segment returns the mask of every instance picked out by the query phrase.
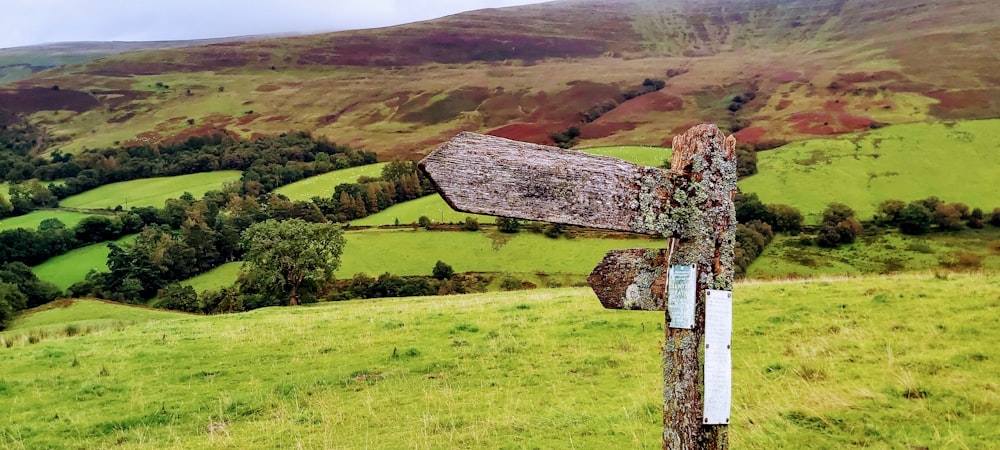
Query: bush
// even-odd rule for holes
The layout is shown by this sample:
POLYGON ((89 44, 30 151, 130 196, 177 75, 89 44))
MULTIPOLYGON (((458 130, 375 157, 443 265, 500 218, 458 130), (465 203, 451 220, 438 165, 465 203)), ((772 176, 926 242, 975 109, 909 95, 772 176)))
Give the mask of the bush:
POLYGON ((938 204, 933 214, 933 222, 943 231, 957 231, 965 228, 962 222, 963 210, 967 210, 967 206, 959 203, 943 204, 938 204))
POLYGON ((442 261, 438 260, 435 265, 432 271, 432 275, 434 279, 442 280, 451 279, 454 275, 454 271, 452 267, 442 261))
POLYGON ((198 297, 196 292, 192 286, 188 285, 183 286, 178 283, 172 283, 160 290, 158 294, 159 298, 158 306, 162 308, 192 313, 201 312, 201 307, 198 302, 198 297))
POLYGON ((898 225, 902 215, 902 213, 907 204, 900 200, 885 200, 878 206, 874 220, 878 225, 885 226, 893 226, 898 225))
POLYGON ((1000 227, 1000 208, 995 208, 990 216, 989 222, 992 226, 996 227, 1000 227))
POLYGON ((480 228, 478 221, 472 217, 466 217, 462 227, 466 231, 478 231, 480 228))
POLYGON ((930 211, 920 204, 913 201, 899 212, 898 224, 899 228, 902 233, 912 235, 918 235, 927 233, 930 229, 933 217, 930 211))
POLYGON ((504 217, 499 217, 496 221, 497 226, 499 231, 505 233, 517 233, 521 227, 521 223, 517 219, 504 217))
POLYGON ((430 230, 432 228, 433 224, 431 220, 426 216, 420 216, 418 220, 418 225, 423 228, 430 230))
POLYGON ((800 230, 803 221, 803 217, 800 211, 792 206, 781 204, 774 204, 765 206, 771 218, 771 224, 774 231, 796 232, 800 230))
POLYGON ((523 281, 519 280, 508 275, 501 279, 500 288, 505 291, 517 290, 523 288, 523 281))

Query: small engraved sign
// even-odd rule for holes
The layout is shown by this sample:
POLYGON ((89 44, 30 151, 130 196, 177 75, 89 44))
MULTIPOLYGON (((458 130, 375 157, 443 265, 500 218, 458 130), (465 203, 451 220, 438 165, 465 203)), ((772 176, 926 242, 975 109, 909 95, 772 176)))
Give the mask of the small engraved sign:
POLYGON ((706 295, 704 384, 705 388, 704 407, 704 424, 729 424, 731 401, 732 363, 731 355, 732 315, 732 291, 709 290, 706 295))
POLYGON ((669 267, 668 276, 668 310, 670 321, 668 327, 675 328, 690 329, 694 327, 695 321, 697 270, 696 266, 688 265, 678 265, 669 267))

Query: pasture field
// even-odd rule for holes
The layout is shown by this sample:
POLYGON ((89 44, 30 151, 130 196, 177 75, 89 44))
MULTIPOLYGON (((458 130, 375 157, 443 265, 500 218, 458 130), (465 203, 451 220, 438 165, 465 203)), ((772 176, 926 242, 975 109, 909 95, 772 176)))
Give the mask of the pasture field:
POLYGON ((801 209, 808 223, 818 223, 823 209, 831 202, 841 202, 853 207, 860 219, 869 221, 879 203, 890 198, 910 201, 935 196, 947 202, 960 202, 989 211, 1000 205, 997 187, 997 175, 1000 171, 1000 119, 900 125, 837 138, 802 141, 758 154, 758 173, 739 182, 742 191, 757 193, 763 202, 788 204, 801 209))
POLYGON ((495 222, 495 217, 459 212, 452 209, 439 194, 433 194, 413 200, 397 204, 375 214, 349 222, 353 226, 373 226, 388 225, 401 224, 418 223, 420 216, 426 216, 434 222, 445 223, 463 223, 467 217, 474 217, 482 224, 495 222))
MULTIPOLYGON (((436 262, 441 260, 451 265, 456 272, 482 272, 507 273, 544 286, 544 281, 564 283, 582 282, 610 249, 655 247, 658 241, 645 239, 551 239, 539 234, 522 232, 515 235, 504 235, 494 232, 446 232, 403 230, 371 230, 345 232, 347 241, 336 276, 342 280, 361 272, 374 277, 387 272, 397 275, 430 275, 436 262)), ((200 292, 229 286, 236 281, 241 266, 240 262, 227 264, 184 282, 200 292)))
POLYGON ((826 249, 811 245, 807 246, 800 244, 798 236, 776 235, 774 240, 748 268, 746 275, 751 279, 870 274, 898 272, 937 270, 951 268, 966 270, 984 269, 992 271, 1000 271, 1000 229, 992 227, 979 230, 968 229, 960 232, 936 233, 920 236, 909 236, 895 232, 861 237, 853 244, 841 246, 835 249, 826 249))
POLYGON ((655 167, 659 167, 670 160, 672 155, 672 150, 668 148, 648 146, 611 146, 607 147, 580 148, 580 151, 592 154, 607 156, 622 159, 640 165, 655 167))
POLYGON ((574 274, 584 277, 591 272, 607 251, 613 249, 652 247, 658 246, 659 242, 651 239, 570 239, 562 238, 554 239, 533 233, 502 234, 493 230, 486 232, 444 232, 402 229, 355 232, 344 233, 347 240, 337 277, 344 278, 361 272, 376 276, 386 272, 401 275, 430 275, 436 261, 441 260, 451 265, 456 272, 488 272, 574 274))
MULTIPOLYGON (((32 268, 36 276, 42 280, 51 282, 61 289, 64 290, 76 282, 83 281, 88 273, 92 270, 100 272, 108 272, 107 259, 110 251, 107 242, 101 242, 69 251, 63 254, 55 256, 32 268)), ((129 235, 114 241, 120 243, 130 242, 135 239, 136 235, 129 235)))
POLYGON ((239 261, 224 264, 209 271, 186 280, 182 284, 192 286, 199 294, 208 290, 218 290, 233 285, 237 279, 243 263, 239 261))
POLYGON ((348 183, 355 183, 360 176, 375 177, 381 176, 382 168, 389 163, 377 163, 368 165, 348 168, 310 177, 278 188, 275 192, 284 195, 294 201, 307 201, 314 197, 328 198, 332 196, 337 185, 348 183))
POLYGON ((30 310, 18 317, 9 329, 4 332, 6 338, 16 337, 21 331, 34 332, 47 330, 50 336, 60 333, 65 334, 67 326, 77 326, 79 331, 85 331, 89 326, 91 331, 110 326, 120 326, 155 320, 190 317, 184 313, 125 305, 103 300, 77 299, 62 299, 30 310))
POLYGON ((50 218, 56 218, 63 222, 67 228, 71 228, 76 225, 85 218, 93 214, 70 211, 58 210, 38 210, 24 215, 0 219, 0 231, 18 228, 22 228, 36 230, 41 222, 50 218))
MULTIPOLYGON (((242 314, 203 317, 178 315, 86 331, 70 337, 55 332, 29 343, 27 325, 1 334, 0 406, 8 419, 0 423, 0 446, 15 448, 535 448, 661 448, 661 362, 663 314, 604 310, 588 289, 567 288, 447 297, 369 300, 264 309, 242 314)), ((732 448, 990 448, 1000 437, 1000 388, 994 374, 1000 372, 1000 330, 994 316, 1000 305, 1000 276, 982 273, 833 279, 798 282, 738 282, 734 302, 732 448)), ((53 328, 55 308, 30 316, 53 328)), ((146 314, 148 310, 93 303, 93 307, 146 314)))
POLYGON ((201 198, 205 192, 222 188, 225 183, 239 181, 241 175, 241 171, 218 171, 168 177, 149 178, 108 184, 67 198, 60 202, 60 206, 85 209, 112 209, 119 205, 126 209, 145 206, 162 207, 167 199, 181 197, 185 192, 189 192, 196 198, 201 198))

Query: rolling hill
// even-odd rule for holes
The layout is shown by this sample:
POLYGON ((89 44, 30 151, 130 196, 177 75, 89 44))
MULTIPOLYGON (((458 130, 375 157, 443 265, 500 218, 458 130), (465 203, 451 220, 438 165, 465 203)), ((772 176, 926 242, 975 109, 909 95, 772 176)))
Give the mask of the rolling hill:
POLYGON ((551 134, 578 126, 582 146, 639 144, 662 145, 677 131, 697 121, 712 121, 737 132, 739 141, 769 147, 782 142, 868 129, 891 123, 1000 116, 1000 58, 992 47, 1000 38, 1000 13, 989 0, 818 0, 655 1, 647 0, 566 0, 521 7, 476 11, 398 27, 209 45, 108 56, 80 65, 40 73, 0 90, 0 102, 6 109, 27 115, 47 132, 56 148, 64 150, 160 142, 221 130, 246 137, 303 128, 341 143, 373 149, 384 157, 416 157, 461 130, 472 130, 549 144, 551 134), (663 88, 651 92, 642 85, 645 79, 664 80, 663 88))

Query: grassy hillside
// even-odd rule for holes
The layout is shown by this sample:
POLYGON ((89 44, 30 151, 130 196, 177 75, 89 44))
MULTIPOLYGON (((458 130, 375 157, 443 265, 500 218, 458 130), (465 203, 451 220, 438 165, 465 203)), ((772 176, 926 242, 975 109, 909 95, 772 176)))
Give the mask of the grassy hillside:
POLYGON ((24 312, 3 334, 4 339, 13 340, 34 333, 38 337, 44 331, 48 331, 50 336, 54 336, 61 332, 65 333, 66 327, 71 326, 77 327, 78 331, 97 331, 111 327, 120 328, 127 325, 149 321, 191 317, 182 313, 133 306, 98 300, 65 299, 56 301, 24 312))
MULTIPOLYGON (((53 257, 38 265, 34 266, 32 270, 38 278, 52 283, 64 290, 78 281, 83 281, 88 273, 92 270, 103 272, 108 271, 107 260, 110 251, 107 242, 101 242, 69 251, 69 252, 53 257)), ((130 235, 114 241, 120 243, 133 241, 136 235, 130 235)))
MULTIPOLYGON (((662 314, 603 310, 589 289, 562 289, 471 296, 347 302, 290 308, 271 308, 243 314, 158 320, 66 338, 53 336, 31 346, 18 339, 8 349, 1 345, 0 405, 9 419, 0 425, 0 445, 19 448, 123 446, 129 448, 285 447, 324 448, 660 448, 662 314)), ((917 276, 737 285, 734 308, 732 444, 734 448, 954 447, 987 448, 1000 437, 1000 395, 990 374, 1000 372, 999 332, 989 311, 999 308, 1000 278, 986 275, 951 275, 944 278, 917 276)), ((27 329, 0 334, 5 341, 27 329)))
POLYGON ((181 197, 185 192, 189 192, 196 198, 201 198, 206 191, 223 188, 224 183, 238 181, 241 177, 241 171, 219 171, 169 177, 152 178, 114 183, 102 186, 67 198, 60 202, 60 206, 87 209, 111 209, 119 205, 127 208, 147 206, 162 207, 167 199, 181 197))
POLYGON ((400 224, 418 223, 420 217, 425 216, 435 222, 446 223, 463 223, 466 217, 474 217, 481 223, 495 223, 495 217, 478 215, 455 211, 444 201, 439 194, 433 194, 410 201, 398 204, 370 216, 349 222, 354 226, 372 226, 389 225, 400 224))
POLYGON ((852 206, 862 219, 870 219, 879 203, 887 199, 913 200, 934 196, 949 202, 960 202, 989 211, 1000 205, 1000 198, 997 194, 997 176, 1000 172, 1000 119, 902 125, 832 139, 811 140, 791 144, 758 154, 759 173, 739 182, 743 192, 754 192, 766 203, 787 203, 802 210, 807 222, 818 223, 823 209, 831 202, 841 202, 852 206))
POLYGON ((25 215, 5 218, 0 221, 0 231, 17 228, 37 229, 39 224, 46 219, 53 218, 60 220, 69 228, 76 225, 86 217, 93 214, 70 211, 56 210, 38 210, 25 215))
POLYGON ((274 192, 287 196, 289 199, 307 201, 314 197, 326 198, 331 197, 337 185, 348 183, 355 183, 360 176, 375 177, 380 176, 382 169, 387 163, 374 164, 349 168, 307 178, 291 184, 280 187, 274 192))
POLYGON ((233 285, 237 279, 243 264, 242 262, 230 262, 222 265, 214 269, 184 281, 182 284, 191 286, 199 293, 209 290, 218 290, 233 285))
POLYGON ((113 145, 157 143, 221 130, 246 137, 306 129, 341 143, 377 151, 384 157, 405 156, 413 159, 464 129, 537 142, 551 142, 550 135, 578 126, 582 145, 666 145, 675 133, 701 120, 740 130, 744 142, 780 142, 864 130, 876 123, 909 123, 929 120, 1000 116, 1000 97, 994 73, 1000 64, 991 45, 1000 38, 1000 13, 989 0, 897 0, 892 2, 823 0, 811 2, 772 0, 673 2, 584 0, 478 11, 397 27, 116 55, 82 65, 40 73, 0 91, 0 102, 13 111, 27 114, 54 138, 55 146, 67 152, 113 145), (631 95, 648 78, 667 82, 662 91, 635 97, 631 95))
POLYGON ((919 236, 909 236, 893 232, 876 236, 866 236, 851 244, 832 249, 825 249, 812 245, 803 245, 797 236, 776 235, 775 239, 749 267, 746 274, 748 278, 757 279, 795 277, 833 276, 956 269, 965 270, 984 269, 990 271, 1000 271, 1000 229, 988 228, 981 230, 966 230, 961 232, 941 233, 919 236))
POLYGON ((510 235, 494 232, 438 232, 419 230, 388 230, 346 233, 347 241, 338 276, 343 277, 361 272, 376 275, 386 272, 401 275, 429 275, 436 261, 442 260, 449 264, 458 272, 512 272, 527 273, 540 272, 588 275, 609 249, 655 247, 659 241, 646 239, 551 239, 539 234, 521 233, 510 235))
POLYGON ((587 153, 618 158, 641 165, 655 167, 663 166, 665 162, 669 162, 672 154, 671 149, 658 147, 646 146, 613 146, 611 147, 601 147, 583 148, 579 150, 587 153))

